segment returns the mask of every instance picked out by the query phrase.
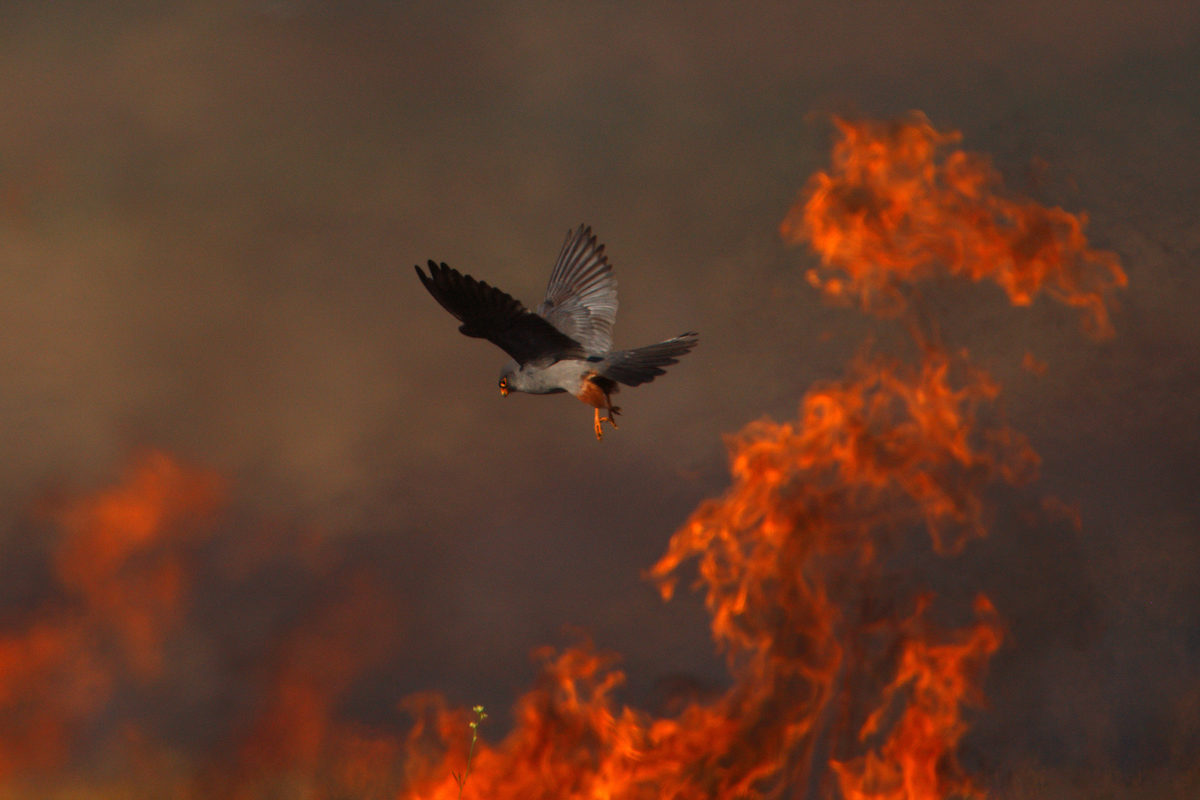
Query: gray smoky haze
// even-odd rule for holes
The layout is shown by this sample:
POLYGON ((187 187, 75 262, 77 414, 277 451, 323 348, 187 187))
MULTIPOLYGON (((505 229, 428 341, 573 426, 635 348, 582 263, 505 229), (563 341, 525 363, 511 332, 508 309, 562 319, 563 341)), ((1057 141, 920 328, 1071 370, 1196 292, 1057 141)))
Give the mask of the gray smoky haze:
POLYGON ((129 684, 73 735, 72 754, 81 762, 128 719, 195 760, 214 758, 262 715, 256 687, 328 630, 337 648, 363 651, 356 674, 337 677, 336 718, 402 728, 401 698, 428 689, 493 712, 491 737, 511 723, 505 710, 531 682, 534 647, 572 641, 575 627, 622 657, 628 703, 653 709, 675 685, 719 688, 726 677, 699 600, 685 591, 666 605, 642 576, 692 509, 728 484, 723 436, 764 415, 788 420, 813 382, 837 377, 868 337, 885 349, 899 331, 822 302, 803 277, 814 256, 780 241, 776 228, 808 176, 828 163, 832 113, 887 119, 919 108, 940 128, 963 131, 963 149, 989 154, 1011 190, 1088 215, 1092 245, 1117 252, 1129 277, 1107 342, 1085 338, 1074 310, 1043 300, 1018 310, 992 285, 945 284, 931 301, 947 336, 997 378, 1006 415, 1044 458, 1036 488, 1078 507, 1083 526, 1030 526, 1002 508, 989 536, 943 568, 993 598, 1009 630, 987 678, 988 705, 963 745, 964 761, 1011 796, 1068 795, 1092 779, 1136 791, 1200 755, 1200 221, 1200 8, 1194 3, 1058 2, 1004 3, 304 3, 6 3, 0 10, 0 544, 0 631, 14 637, 55 595, 48 503, 115 484, 129 459, 146 447, 224 476, 227 496, 206 537, 191 544, 185 619, 172 635, 166 683, 148 693, 129 684), (600 235, 621 285, 617 346, 635 346, 698 329, 702 344, 655 383, 621 393, 621 428, 595 442, 589 409, 569 397, 499 396, 500 350, 464 336, 415 279, 413 264, 442 260, 536 305, 565 232, 584 221, 600 235), (1048 364, 1043 376, 1019 368, 1026 351, 1048 364))

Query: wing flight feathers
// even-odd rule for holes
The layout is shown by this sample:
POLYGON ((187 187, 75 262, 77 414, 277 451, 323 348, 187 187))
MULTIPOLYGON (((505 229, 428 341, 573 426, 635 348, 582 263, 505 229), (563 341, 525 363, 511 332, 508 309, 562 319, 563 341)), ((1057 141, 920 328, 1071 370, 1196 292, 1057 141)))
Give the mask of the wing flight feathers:
POLYGON ((459 329, 464 335, 486 339, 504 350, 520 364, 538 360, 555 361, 568 356, 581 357, 585 354, 579 343, 540 316, 529 311, 516 299, 499 289, 460 272, 443 263, 439 264, 430 259, 428 276, 417 266, 416 271, 426 289, 447 311, 461 322, 459 329))
POLYGON ((618 309, 617 283, 601 244, 588 226, 582 225, 568 233, 548 282, 545 298, 536 311, 559 330, 582 345, 591 354, 605 354, 612 348, 612 330, 618 309))
POLYGON ((612 352, 599 368, 600 375, 629 386, 635 386, 652 381, 656 377, 665 373, 665 367, 675 364, 698 344, 698 333, 689 332, 658 343, 634 349, 612 352))

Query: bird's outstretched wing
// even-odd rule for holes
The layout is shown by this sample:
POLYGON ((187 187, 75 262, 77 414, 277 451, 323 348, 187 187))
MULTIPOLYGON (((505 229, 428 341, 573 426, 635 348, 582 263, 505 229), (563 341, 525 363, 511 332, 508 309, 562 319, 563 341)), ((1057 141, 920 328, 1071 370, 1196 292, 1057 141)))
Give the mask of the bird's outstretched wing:
POLYGON ((579 343, 543 318, 527 310, 518 300, 485 282, 477 280, 450 267, 430 260, 428 277, 417 265, 416 271, 425 287, 442 306, 463 324, 458 329, 467 336, 487 339, 505 351, 520 364, 540 360, 556 361, 568 357, 582 357, 586 355, 579 343))
POLYGON ((603 250, 589 227, 582 225, 568 233, 549 280, 545 299, 536 311, 561 332, 579 343, 591 354, 605 354, 612 348, 612 329, 618 309, 617 283, 603 250))
POLYGON ((611 352, 601 363, 598 370, 601 375, 629 386, 635 386, 652 381, 656 377, 665 373, 665 367, 678 363, 678 359, 692 350, 698 343, 698 333, 689 332, 658 343, 634 349, 611 352))

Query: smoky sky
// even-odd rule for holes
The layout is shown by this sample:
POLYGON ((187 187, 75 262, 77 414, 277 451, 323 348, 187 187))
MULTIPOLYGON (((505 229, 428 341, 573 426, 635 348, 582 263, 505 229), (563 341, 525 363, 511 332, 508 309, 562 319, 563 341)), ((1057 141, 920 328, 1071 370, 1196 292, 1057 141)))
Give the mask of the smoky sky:
MULTIPOLYGON (((963 149, 988 154, 1012 191, 1087 214, 1091 244, 1116 252, 1130 279, 1114 313, 1115 338, 1098 342, 1083 335, 1075 310, 1044 300, 1014 309, 995 286, 943 284, 928 299, 948 338, 997 378, 1004 413, 1043 456, 1037 490, 1079 507, 1083 525, 1034 528, 1019 522, 1021 499, 1001 499, 993 532, 960 561, 961 580, 991 594, 1011 631, 988 680, 989 705, 973 745, 996 774, 1019 762, 1143 771, 1200 748, 1200 339, 1195 198, 1200 196, 1200 10, 1185 2, 687 4, 193 3, 7 3, 0 12, 0 480, 7 621, 38 600, 49 535, 33 510, 47 493, 90 490, 114 480, 132 451, 152 446, 226 476, 230 497, 212 539, 195 552, 199 591, 191 613, 199 649, 193 702, 244 703, 242 683, 273 652, 271 641, 334 602, 358 575, 386 588, 379 636, 392 642, 346 693, 344 715, 383 720, 403 695, 437 689, 462 706, 484 701, 498 718, 530 680, 529 651, 583 632, 623 657, 629 701, 648 706, 671 679, 718 687, 725 676, 698 599, 685 592, 666 605, 642 576, 692 509, 727 485, 723 436, 764 415, 787 420, 813 382, 835 378, 868 338, 886 350, 897 330, 821 300, 803 278, 814 256, 780 241, 776 227, 811 173, 828 163, 832 113, 884 119, 920 109, 940 128, 962 131, 963 149), (620 281, 617 346, 636 346, 697 329, 701 346, 653 384, 621 392, 622 428, 595 442, 588 409, 569 397, 500 396, 495 385, 503 353, 464 336, 418 283, 411 265, 442 260, 536 305, 565 231, 583 222, 596 229, 620 281), (264 544, 239 572, 227 564, 248 537, 264 544), (1019 368, 1026 351, 1048 364, 1041 377, 1019 368)), ((221 739, 194 714, 162 712, 161 728, 197 750, 221 739)))

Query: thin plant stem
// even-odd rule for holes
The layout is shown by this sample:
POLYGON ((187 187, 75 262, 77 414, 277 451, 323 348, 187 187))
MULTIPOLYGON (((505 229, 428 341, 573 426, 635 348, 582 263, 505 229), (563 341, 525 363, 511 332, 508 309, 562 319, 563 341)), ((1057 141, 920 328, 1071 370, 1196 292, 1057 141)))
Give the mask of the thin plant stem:
POLYGON ((475 746, 478 739, 478 726, 488 717, 482 705, 477 705, 472 709, 477 718, 469 723, 471 731, 471 738, 464 772, 460 776, 457 772, 452 774, 459 788, 458 800, 462 798, 465 785, 470 774, 475 746))

